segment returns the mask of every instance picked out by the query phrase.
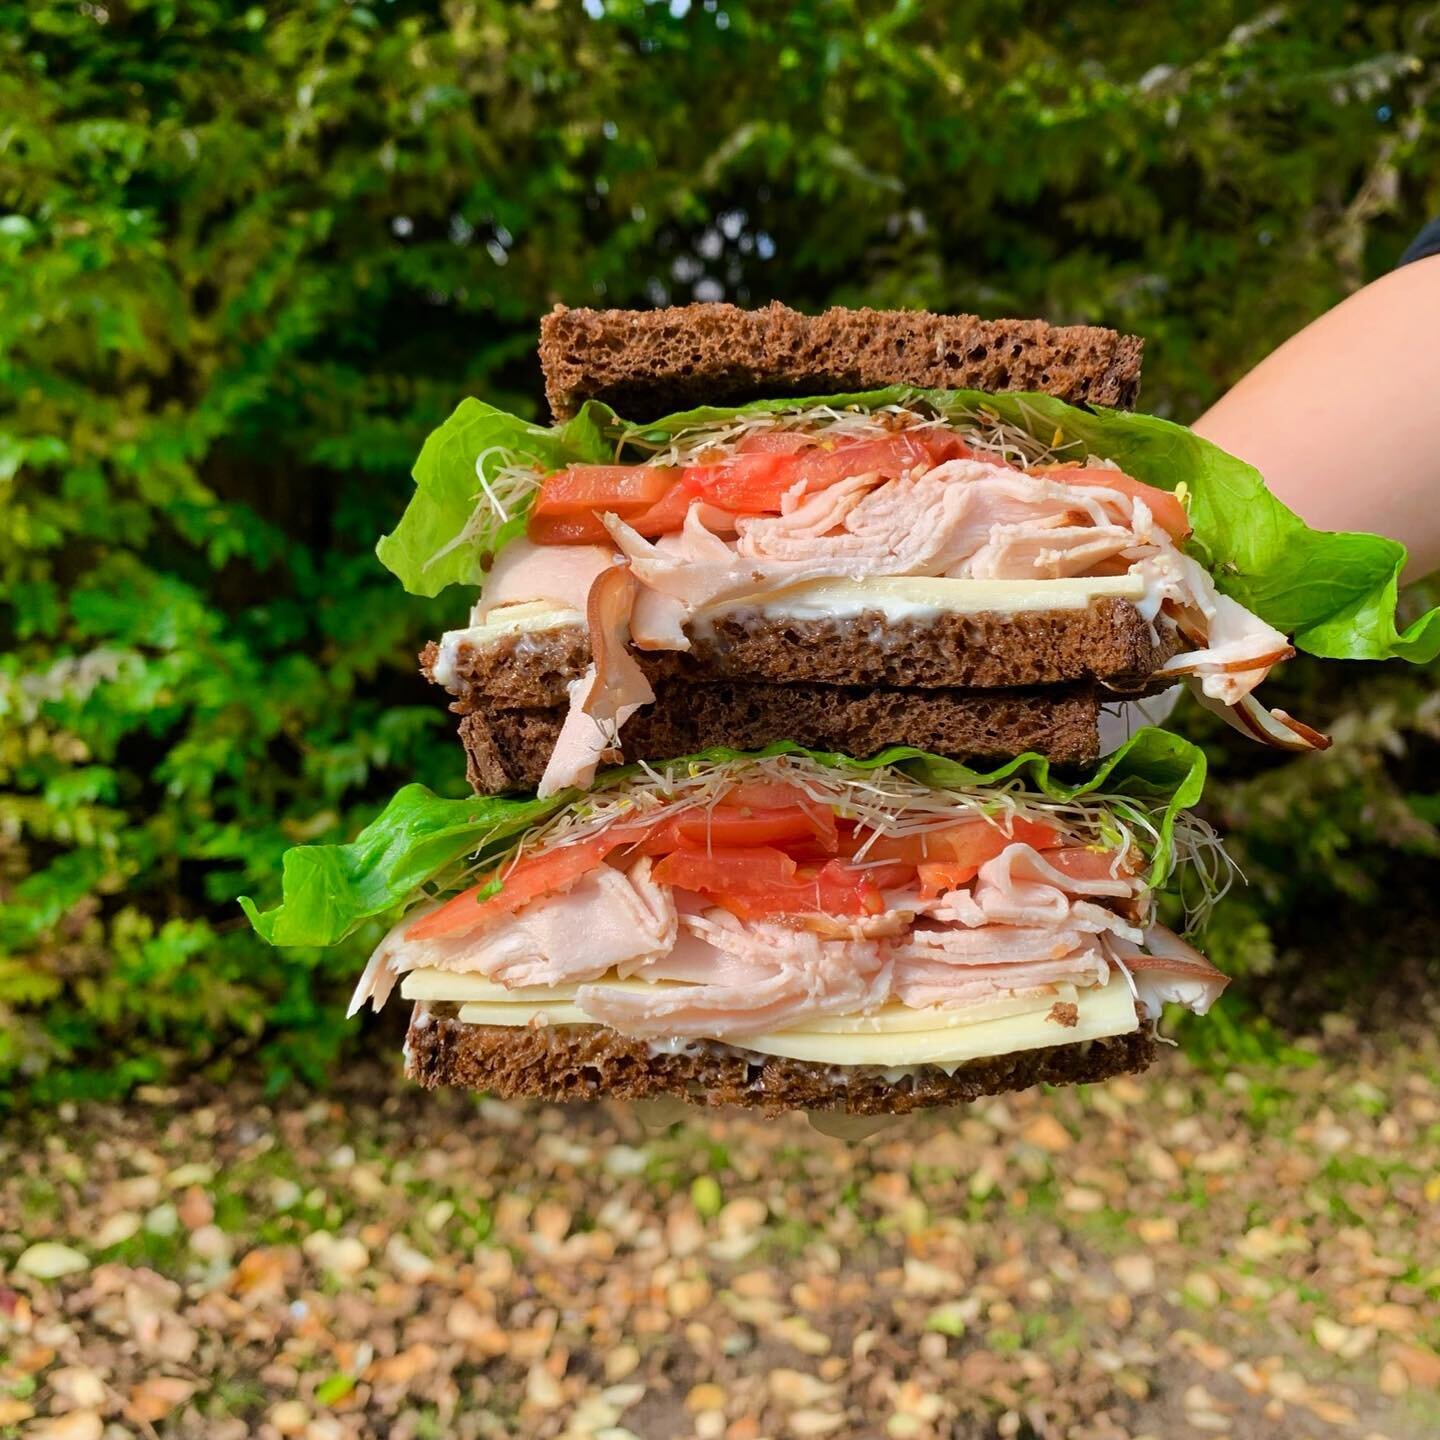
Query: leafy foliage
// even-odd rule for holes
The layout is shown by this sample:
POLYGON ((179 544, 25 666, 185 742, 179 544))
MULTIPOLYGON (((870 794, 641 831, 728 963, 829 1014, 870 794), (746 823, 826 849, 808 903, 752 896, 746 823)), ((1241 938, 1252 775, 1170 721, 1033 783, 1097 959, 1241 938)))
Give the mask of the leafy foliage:
MULTIPOLYGON (((403 506, 420 441, 466 393, 539 417, 533 325, 552 300, 634 304, 693 298, 859 302, 1102 320, 1149 336, 1146 405, 1183 419, 1310 316, 1392 261, 1439 193, 1433 78, 1437 29, 1426 7, 1339 2, 1143 6, 686 3, 519 7, 486 0, 290 6, 156 0, 78 6, 42 0, 1 13, 0 337, 0 1083, 46 1096, 121 1086, 249 1048, 274 1078, 321 1074, 352 1032, 334 1021, 353 953, 267 952, 233 904, 238 893, 271 894, 286 845, 351 836, 404 781, 463 793, 450 723, 410 658, 454 609, 402 594, 371 553, 403 506)), ((1221 802, 1263 878, 1237 946, 1253 961, 1290 905, 1373 889, 1391 847, 1433 844, 1434 788, 1395 759, 1435 725, 1430 679, 1387 675, 1361 709, 1352 672, 1295 682, 1355 716, 1350 748, 1317 770, 1284 765, 1225 782, 1221 802), (1304 845, 1304 886, 1282 857, 1304 845)))

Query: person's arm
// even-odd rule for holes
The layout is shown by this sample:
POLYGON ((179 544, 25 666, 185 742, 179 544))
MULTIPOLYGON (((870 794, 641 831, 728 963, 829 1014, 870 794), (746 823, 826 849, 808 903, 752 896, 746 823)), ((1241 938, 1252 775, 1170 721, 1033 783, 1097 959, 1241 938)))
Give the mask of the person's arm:
POLYGON ((1272 492, 1316 529, 1372 531, 1401 540, 1410 550, 1409 580, 1440 568, 1440 258, 1439 254, 1402 267, 1358 291, 1283 344, 1193 424, 1194 431, 1259 468, 1272 492))

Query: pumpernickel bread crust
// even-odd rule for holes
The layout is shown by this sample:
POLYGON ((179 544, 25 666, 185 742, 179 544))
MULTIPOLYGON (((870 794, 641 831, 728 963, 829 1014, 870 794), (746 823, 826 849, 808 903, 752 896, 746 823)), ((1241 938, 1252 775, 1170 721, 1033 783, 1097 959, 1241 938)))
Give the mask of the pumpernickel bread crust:
MULTIPOLYGON (((655 683, 656 702, 634 715, 619 733, 624 760, 664 760, 718 746, 752 750, 781 739, 865 759, 892 745, 905 744, 956 759, 997 762, 1032 750, 1059 764, 1085 764, 1099 757, 1098 700, 1093 691, 971 692, 932 689, 850 687, 720 681, 699 686, 679 677, 655 683)), ((539 783, 564 721, 567 708, 513 709, 461 702, 454 709, 468 709, 459 726, 470 782, 479 794, 532 788, 539 783)))
POLYGON ((671 1096, 699 1105, 752 1107, 772 1114, 792 1109, 841 1110, 851 1114, 902 1114, 926 1107, 955 1105, 1040 1084, 1088 1084, 1147 1069, 1158 1047, 1149 1021, 1127 1035, 1019 1052, 971 1063, 951 1073, 929 1065, 890 1081, 878 1067, 854 1067, 842 1073, 835 1067, 775 1057, 709 1041, 676 1053, 655 1053, 649 1044, 599 1025, 532 1028, 472 1025, 418 1007, 406 1040, 407 1076, 430 1089, 442 1085, 489 1091, 505 1099, 530 1098, 560 1103, 605 1098, 632 1100, 671 1096))
MULTIPOLYGON (((691 651, 634 652, 651 683, 664 678, 766 680, 776 682, 987 690, 1100 682, 1117 693, 1138 694, 1153 686, 1156 671, 1178 648, 1173 626, 1157 631, 1130 602, 1102 596, 1085 609, 967 615, 938 615, 931 619, 894 621, 879 611, 839 620, 771 619, 756 610, 735 610, 691 631, 691 651)), ((491 646, 460 645, 453 666, 458 697, 506 707, 544 707, 565 703, 570 682, 582 675, 591 658, 587 630, 577 625, 504 637, 491 646)), ((422 670, 431 680, 439 652, 433 641, 420 655, 422 670)))
POLYGON ((1052 326, 1040 320, 983 320, 976 316, 834 308, 809 317, 776 302, 755 311, 716 302, 643 311, 574 309, 558 306, 542 319, 539 351, 551 410, 557 420, 569 419, 586 399, 603 400, 628 420, 644 421, 699 405, 731 405, 759 399, 850 392, 898 384, 943 388, 1041 391, 1070 402, 1130 408, 1138 396, 1143 340, 1095 326, 1052 326))

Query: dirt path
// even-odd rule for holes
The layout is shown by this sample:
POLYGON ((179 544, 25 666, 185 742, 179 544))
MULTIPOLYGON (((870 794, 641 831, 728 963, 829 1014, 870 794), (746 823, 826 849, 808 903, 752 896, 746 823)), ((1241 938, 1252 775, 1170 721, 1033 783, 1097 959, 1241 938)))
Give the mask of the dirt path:
POLYGON ((1013 1097, 847 1142, 817 1134, 805 1121, 704 1116, 659 1132, 622 1107, 565 1110, 421 1095, 374 1072, 358 1076, 341 1098, 268 1104, 256 1095, 153 1096, 124 1108, 84 1107, 42 1125, 12 1123, 0 1145, 0 1434, 90 1440, 103 1436, 593 1436, 601 1440, 1007 1437, 1338 1436, 1418 1440, 1440 1431, 1440 1049, 1433 1022, 1402 1035, 1362 1041, 1337 1024, 1307 1063, 1208 1075, 1171 1054, 1147 1077, 1087 1091, 1013 1097))

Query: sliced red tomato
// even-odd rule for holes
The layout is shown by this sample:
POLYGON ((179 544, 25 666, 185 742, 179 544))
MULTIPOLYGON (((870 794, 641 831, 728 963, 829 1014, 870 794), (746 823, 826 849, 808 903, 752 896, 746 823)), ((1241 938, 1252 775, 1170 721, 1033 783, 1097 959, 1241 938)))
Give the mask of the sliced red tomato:
POLYGON ((970 866, 948 861, 921 862, 917 868, 923 898, 929 899, 959 887, 974 878, 975 871, 970 866))
POLYGON ((758 892, 768 888, 789 886, 798 872, 797 863, 780 849, 767 846, 749 846, 709 852, 704 849, 676 849, 657 862, 652 872, 655 882, 699 893, 715 894, 723 891, 758 892))
POLYGON ((1090 847, 1068 846, 1054 851, 1046 856, 1047 861, 1064 875, 1076 880, 1103 880, 1129 876, 1131 872, 1124 862, 1115 869, 1115 852, 1111 850, 1098 850, 1090 847))
POLYGON ((626 522, 645 538, 655 538, 663 534, 675 532, 682 528, 690 506, 700 497, 700 490, 684 478, 686 473, 674 480, 660 497, 646 509, 625 517, 626 522))
POLYGON ((779 513, 784 495, 799 484, 807 494, 852 476, 873 473, 889 476, 970 453, 958 434, 927 430, 866 441, 820 442, 795 431, 755 434, 742 443, 739 454, 717 462, 687 467, 684 479, 713 504, 742 513, 779 513))
POLYGON ((572 465, 545 478, 531 513, 541 516, 574 516, 597 512, 611 512, 622 515, 641 511, 657 503, 667 493, 678 472, 670 467, 646 465, 591 465, 572 465))
POLYGON ((600 864, 609 852, 624 841, 607 832, 593 839, 524 858, 503 874, 502 888, 495 894, 482 899, 481 893, 491 881, 486 881, 459 894, 438 909, 420 919, 405 932, 406 940, 424 940, 467 934, 517 910, 538 897, 567 889, 586 873, 600 864))
POLYGON ((1188 515, 1178 498, 1172 493, 1118 472, 1087 467, 1056 466, 1036 468, 1050 479, 1069 485, 1109 488, 1144 502, 1162 529, 1177 542, 1192 531, 1188 515))
POLYGON ((725 509, 743 513, 779 512, 783 495, 795 484, 794 459, 788 454, 764 452, 739 454, 716 463, 687 467, 683 474, 684 481, 709 502, 725 509))
MULTIPOLYGON (((785 842, 815 842, 834 835, 833 823, 827 827, 819 816, 800 806, 758 807, 721 803, 709 808, 699 809, 678 816, 647 842, 646 851, 658 851, 658 847, 719 849, 776 844, 789 851, 785 842)), ((833 843, 828 853, 834 854, 833 843)))
POLYGON ((725 804, 770 808, 796 805, 805 806, 831 814, 828 808, 811 798, 801 786, 782 780, 762 780, 743 780, 724 793, 725 804))
POLYGON ((609 534, 599 516, 593 513, 570 516, 541 516, 532 513, 527 523, 527 538, 536 545, 602 544, 610 542, 609 534))
POLYGON ((819 490, 849 477, 871 473, 895 476, 912 469, 966 456, 970 452, 961 437, 949 431, 927 429, 868 441, 817 446, 799 455, 793 462, 793 482, 803 480, 807 491, 819 490))
POLYGON ((882 889, 905 884, 913 878, 914 868, 906 864, 854 868, 834 859, 822 865, 797 866, 793 858, 772 847, 749 847, 727 851, 677 850, 657 863, 653 872, 656 881, 703 894, 741 918, 756 919, 813 914, 839 917, 878 914, 884 909, 882 889))
POLYGON ((787 455, 797 453, 813 446, 818 442, 815 436, 799 430, 776 429, 755 432, 743 439, 736 448, 742 453, 767 453, 787 455))
POLYGON ((916 866, 904 861, 879 862, 867 861, 856 864, 847 864, 844 860, 836 859, 825 864, 817 877, 824 896, 827 886, 839 886, 849 890, 859 887, 864 894, 872 888, 881 891, 906 887, 916 879, 916 866))
POLYGON ((1050 825, 1017 817, 1011 824, 1009 833, 988 821, 980 818, 962 821, 954 825, 909 836, 882 836, 866 846, 864 832, 856 832, 855 848, 867 860, 901 860, 916 866, 944 865, 952 882, 950 888, 974 878, 981 865, 994 858, 1012 843, 1026 843, 1038 850, 1050 850, 1061 843, 1060 835, 1050 825))

